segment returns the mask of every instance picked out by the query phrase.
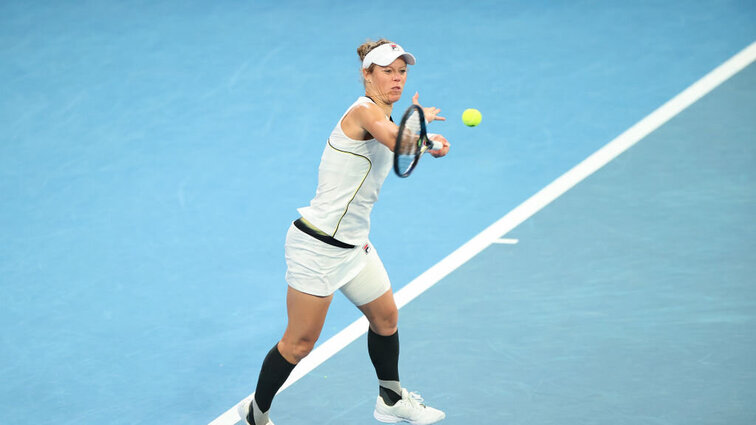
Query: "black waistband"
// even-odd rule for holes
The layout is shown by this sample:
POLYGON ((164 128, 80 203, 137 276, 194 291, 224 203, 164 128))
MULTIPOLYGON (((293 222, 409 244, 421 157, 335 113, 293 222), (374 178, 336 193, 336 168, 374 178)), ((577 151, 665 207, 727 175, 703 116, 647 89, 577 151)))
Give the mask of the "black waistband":
POLYGON ((318 232, 303 222, 301 218, 293 222, 294 226, 298 228, 301 231, 327 244, 341 248, 350 249, 355 247, 355 245, 348 244, 340 241, 328 235, 323 234, 318 232))

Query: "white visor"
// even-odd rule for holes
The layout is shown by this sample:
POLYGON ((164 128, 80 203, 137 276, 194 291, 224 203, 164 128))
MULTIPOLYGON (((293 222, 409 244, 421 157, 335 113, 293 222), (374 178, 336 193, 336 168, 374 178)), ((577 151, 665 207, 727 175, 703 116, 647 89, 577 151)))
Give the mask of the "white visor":
POLYGON ((405 52, 403 48, 397 44, 393 43, 388 43, 379 46, 370 51, 364 58, 362 67, 365 69, 369 68, 372 63, 381 66, 387 66, 394 62, 397 58, 402 57, 408 65, 415 65, 415 58, 411 53, 405 52))

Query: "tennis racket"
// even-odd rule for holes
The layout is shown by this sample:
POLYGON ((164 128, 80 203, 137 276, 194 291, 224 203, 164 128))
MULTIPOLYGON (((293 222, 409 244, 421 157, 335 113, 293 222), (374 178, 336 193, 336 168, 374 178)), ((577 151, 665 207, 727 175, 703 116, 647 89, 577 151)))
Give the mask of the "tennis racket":
POLYGON ((394 148, 394 171, 400 177, 408 177, 412 172, 416 166, 421 156, 428 150, 438 150, 444 146, 441 142, 430 140, 427 136, 425 118, 422 108, 413 104, 407 109, 402 118, 399 126, 399 130, 394 148))

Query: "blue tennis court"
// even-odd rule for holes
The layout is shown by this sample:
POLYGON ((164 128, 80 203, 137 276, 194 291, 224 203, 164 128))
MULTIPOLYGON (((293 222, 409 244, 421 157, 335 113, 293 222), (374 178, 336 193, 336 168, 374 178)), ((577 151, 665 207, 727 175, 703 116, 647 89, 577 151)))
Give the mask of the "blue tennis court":
MULTIPOLYGON (((753 192, 755 150, 752 145, 756 67, 752 66, 507 235, 518 243, 493 244, 401 311, 405 379, 434 390, 432 402, 447 409, 449 423, 502 424, 563 423, 748 424, 756 417, 756 387, 753 279, 754 267, 753 192)), ((354 344, 285 391, 277 401, 284 423, 364 423, 365 413, 371 410, 371 371, 363 341, 354 344), (317 395, 333 385, 344 389, 332 398, 317 395)))
MULTIPOLYGON (((367 38, 392 38, 417 56, 403 98, 393 111, 396 119, 417 90, 422 104, 439 106, 448 120, 430 128, 451 140, 453 152, 441 161, 424 158, 410 179, 388 178, 374 211, 372 237, 398 293, 553 181, 756 41, 756 5, 738 1, 704 2, 420 2, 399 6, 337 1, 327 8, 314 2, 106 2, 3 2, 0 6, 0 289, 0 422, 11 424, 233 424, 225 412, 252 392, 262 359, 286 327, 283 241, 289 224, 314 193, 318 161, 328 133, 345 108, 361 93, 356 47, 367 38), (482 110, 483 124, 468 129, 458 119, 468 106, 482 110)), ((756 304, 753 218, 756 212, 756 69, 752 64, 735 73, 631 147, 456 267, 400 309, 401 382, 447 413, 447 424, 750 424, 756 420, 756 304)), ((362 335, 284 390, 273 403, 275 424, 371 424, 377 387, 362 335)), ((356 309, 337 295, 320 341, 327 342, 360 317, 356 309)))

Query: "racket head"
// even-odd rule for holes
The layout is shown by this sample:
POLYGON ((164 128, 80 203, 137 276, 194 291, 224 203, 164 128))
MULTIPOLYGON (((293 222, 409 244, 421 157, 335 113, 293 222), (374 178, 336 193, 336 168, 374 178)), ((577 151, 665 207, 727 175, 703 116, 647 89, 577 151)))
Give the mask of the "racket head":
POLYGON ((408 177, 414 169, 420 157, 425 150, 424 148, 427 143, 427 137, 425 120, 422 108, 413 104, 405 112, 400 122, 394 150, 394 171, 400 177, 408 177))

